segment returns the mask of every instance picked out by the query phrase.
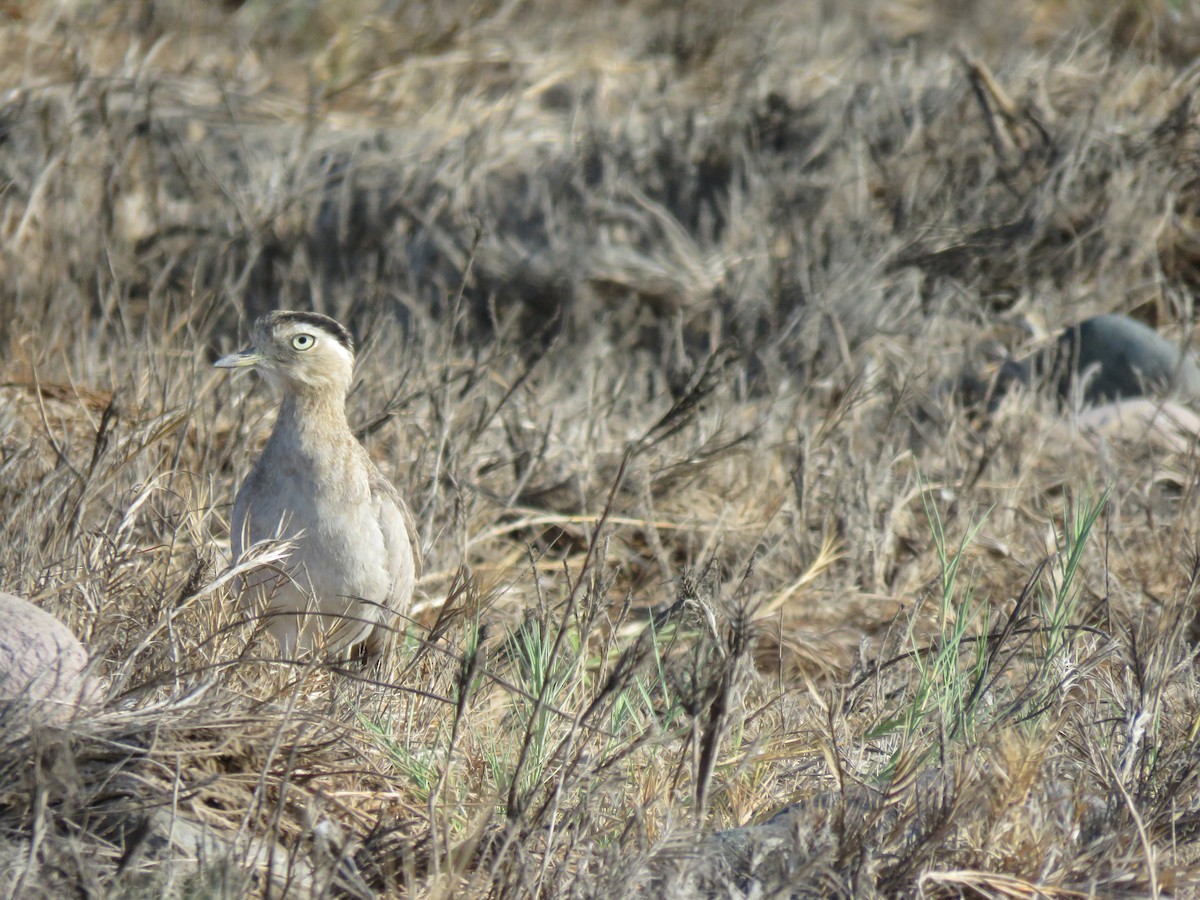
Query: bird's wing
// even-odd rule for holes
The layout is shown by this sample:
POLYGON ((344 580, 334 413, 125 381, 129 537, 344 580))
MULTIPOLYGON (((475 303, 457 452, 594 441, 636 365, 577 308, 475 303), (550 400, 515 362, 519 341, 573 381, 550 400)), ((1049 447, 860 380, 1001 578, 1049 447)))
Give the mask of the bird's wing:
POLYGON ((369 486, 372 498, 384 535, 385 545, 390 555, 398 558, 398 554, 411 553, 414 580, 419 579, 422 569, 420 542, 413 517, 407 505, 394 486, 373 464, 370 470, 369 486))
MULTIPOLYGON (((405 612, 410 604, 416 581, 421 571, 421 558, 419 541, 411 514, 392 484, 371 463, 369 481, 372 504, 381 529, 392 583, 392 593, 389 605, 399 613, 405 612)), ((393 646, 398 632, 395 623, 383 620, 369 631, 363 645, 369 655, 384 655, 393 646)))
POLYGON ((397 493, 395 499, 403 521, 408 536, 414 563, 414 581, 420 579, 423 568, 423 561, 420 547, 421 545, 414 518, 406 502, 397 493))

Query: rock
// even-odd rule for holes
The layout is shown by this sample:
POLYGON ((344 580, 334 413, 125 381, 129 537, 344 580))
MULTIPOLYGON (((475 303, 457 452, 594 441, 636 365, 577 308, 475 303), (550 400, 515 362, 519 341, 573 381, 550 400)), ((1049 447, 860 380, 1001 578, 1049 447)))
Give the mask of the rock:
POLYGON ((1131 444, 1155 446, 1171 452, 1187 454, 1200 436, 1200 415, 1188 408, 1172 401, 1158 401, 1142 397, 1103 404, 1081 411, 1073 423, 1079 434, 1097 447, 1122 442, 1131 444))
MULTIPOLYGON (((348 839, 334 823, 324 818, 314 823, 308 839, 290 848, 275 838, 203 822, 178 808, 157 808, 140 817, 114 811, 107 814, 111 838, 124 848, 122 865, 141 866, 161 871, 171 883, 221 889, 212 893, 222 896, 240 896, 264 890, 269 895, 312 897, 332 895, 366 900, 378 896, 359 871, 353 855, 362 846, 354 839, 348 839)), ((209 891, 190 891, 208 897, 209 891)))
POLYGON ((98 685, 87 670, 88 658, 86 650, 72 632, 58 619, 23 599, 0 591, 0 708, 10 709, 17 706, 36 713, 36 717, 49 722, 59 722, 69 719, 80 708, 96 704, 100 700, 98 685))
POLYGON ((1087 319, 1064 330, 1052 347, 1019 360, 1010 360, 999 371, 996 394, 1003 394, 1015 381, 1032 386, 1050 385, 1061 400, 1070 400, 1076 391, 1084 406, 1149 395, 1173 395, 1188 398, 1200 397, 1200 368, 1192 354, 1140 322, 1121 315, 1102 315, 1087 319))

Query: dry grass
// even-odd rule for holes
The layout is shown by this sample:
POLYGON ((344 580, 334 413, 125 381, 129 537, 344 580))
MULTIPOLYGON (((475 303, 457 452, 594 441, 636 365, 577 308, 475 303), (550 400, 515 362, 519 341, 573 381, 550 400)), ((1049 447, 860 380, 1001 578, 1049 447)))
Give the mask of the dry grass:
POLYGON ((999 15, 992 4, 738 4, 305 3, 50 2, 0 5, 0 514, 0 587, 33 597, 84 637, 109 685, 105 708, 60 729, 0 720, 0 886, 11 896, 718 896, 1129 897, 1200 890, 1200 683, 1193 650, 1200 525, 1194 443, 1086 439, 1045 398, 1011 396, 985 425, 950 406, 938 388, 999 344, 1022 353, 1032 333, 1102 311, 1152 310, 1173 335, 1191 328, 1200 269, 1199 75, 1183 63, 1200 30, 1188 3, 1021 2, 999 15), (275 307, 313 307, 347 321, 363 344, 350 418, 416 510, 427 556, 421 598, 398 654, 380 670, 272 660, 233 608, 227 559, 229 502, 270 426, 265 389, 212 372, 208 361, 236 344, 249 317, 275 307))

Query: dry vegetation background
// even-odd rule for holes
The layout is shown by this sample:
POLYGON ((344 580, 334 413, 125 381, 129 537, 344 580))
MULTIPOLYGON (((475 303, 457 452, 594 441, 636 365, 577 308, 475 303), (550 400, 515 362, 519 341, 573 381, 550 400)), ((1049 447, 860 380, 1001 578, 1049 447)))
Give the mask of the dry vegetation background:
POLYGON ((1152 309, 1173 338, 1189 332, 1200 275, 1200 16, 1192 2, 831 3, 519 3, 510 1, 0 2, 0 584, 63 617, 90 646, 108 686, 106 707, 61 728, 0 721, 0 890, 11 896, 735 896, 1113 897, 1200 893, 1200 682, 1192 655, 1200 518, 1193 440, 1088 439, 1046 397, 1012 396, 984 423, 955 410, 938 385, 1094 312, 1152 309), (427 557, 421 600, 401 651, 385 670, 274 661, 235 613, 226 573, 230 500, 269 430, 272 400, 261 385, 212 372, 209 362, 244 339, 247 319, 268 308, 318 308, 347 322, 362 344, 350 419, 416 511, 427 557))

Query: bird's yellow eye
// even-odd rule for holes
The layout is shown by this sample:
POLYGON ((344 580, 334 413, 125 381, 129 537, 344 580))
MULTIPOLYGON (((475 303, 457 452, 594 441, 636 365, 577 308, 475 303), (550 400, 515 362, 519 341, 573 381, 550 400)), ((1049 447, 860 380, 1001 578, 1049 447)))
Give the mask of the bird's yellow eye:
POLYGON ((311 348, 316 341, 312 335, 302 333, 294 336, 291 342, 294 349, 303 351, 311 348))

